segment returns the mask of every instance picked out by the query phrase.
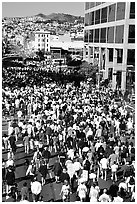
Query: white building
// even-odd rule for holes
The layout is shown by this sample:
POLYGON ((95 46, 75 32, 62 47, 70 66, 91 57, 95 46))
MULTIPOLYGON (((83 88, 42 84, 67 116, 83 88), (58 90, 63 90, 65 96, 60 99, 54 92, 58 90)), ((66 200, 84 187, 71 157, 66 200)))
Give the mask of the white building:
POLYGON ((46 52, 50 52, 50 32, 41 30, 42 31, 36 31, 35 34, 35 50, 40 50, 38 49, 43 50, 46 52))
POLYGON ((121 88, 123 90, 127 90, 127 84, 132 85, 134 84, 135 76, 134 70, 135 66, 135 2, 85 2, 85 17, 84 40, 84 50, 83 55, 84 59, 90 63, 98 64, 99 70, 99 74, 103 74, 103 79, 109 79, 112 83, 112 87, 113 89, 117 88, 121 88))

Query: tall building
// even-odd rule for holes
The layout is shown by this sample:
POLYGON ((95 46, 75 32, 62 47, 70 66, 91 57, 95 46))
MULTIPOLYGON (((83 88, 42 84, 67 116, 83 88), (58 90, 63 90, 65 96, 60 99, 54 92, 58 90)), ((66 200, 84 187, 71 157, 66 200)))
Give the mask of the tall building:
POLYGON ((120 88, 125 91, 127 89, 134 89, 135 75, 135 2, 85 2, 85 12, 84 43, 84 47, 83 56, 85 60, 99 67, 99 71, 98 75, 104 79, 109 79, 112 83, 112 89, 120 88))
POLYGON ((41 30, 42 31, 36 31, 35 34, 35 50, 40 50, 38 49, 45 51, 46 52, 50 52, 50 32, 41 30))

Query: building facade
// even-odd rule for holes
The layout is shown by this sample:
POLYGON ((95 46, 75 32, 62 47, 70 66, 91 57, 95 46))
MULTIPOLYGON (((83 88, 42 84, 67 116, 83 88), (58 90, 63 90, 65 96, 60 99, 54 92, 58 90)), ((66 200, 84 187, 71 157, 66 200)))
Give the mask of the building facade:
POLYGON ((50 52, 50 32, 41 30, 42 31, 36 31, 35 34, 35 50, 40 50, 38 49, 45 51, 46 52, 50 52))
POLYGON ((134 89, 135 75, 135 2, 85 2, 85 14, 84 41, 84 45, 83 58, 90 63, 99 67, 99 71, 98 75, 102 75, 103 79, 109 79, 112 85, 112 89, 120 88, 125 91, 129 88, 134 89))

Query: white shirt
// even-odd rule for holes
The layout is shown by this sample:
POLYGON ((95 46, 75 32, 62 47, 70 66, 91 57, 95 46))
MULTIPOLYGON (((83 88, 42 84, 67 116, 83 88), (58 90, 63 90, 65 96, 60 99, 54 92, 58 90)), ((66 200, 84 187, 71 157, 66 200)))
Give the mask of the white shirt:
POLYGON ((36 181, 32 183, 31 186, 31 192, 36 195, 40 194, 42 189, 41 183, 37 181, 36 181))
POLYGON ((112 172, 116 172, 118 168, 118 165, 114 164, 111 166, 111 168, 112 172))
POLYGON ((105 193, 104 193, 99 197, 99 201, 102 202, 110 202, 110 198, 109 195, 108 195, 105 193))
POLYGON ((100 161, 100 163, 103 169, 107 169, 108 161, 106 158, 102 158, 100 161))
POLYGON ((92 186, 91 185, 90 191, 90 195, 89 193, 90 198, 90 202, 97 202, 98 191, 92 186))
POLYGON ((78 190, 78 194, 80 198, 85 198, 86 196, 87 190, 87 186, 86 188, 85 184, 80 184, 78 187, 77 192, 78 190))
POLYGON ((63 194, 63 196, 67 196, 69 194, 70 190, 70 186, 69 185, 65 186, 67 185, 63 185, 61 191, 63 194))
POLYGON ((6 167, 13 166, 14 165, 14 161, 12 160, 7 160, 6 165, 6 167))
POLYGON ((115 196, 113 202, 123 202, 123 198, 122 198, 118 196, 116 198, 115 196))
POLYGON ((121 182, 119 185, 119 189, 122 188, 126 190, 127 190, 127 184, 125 182, 121 182))

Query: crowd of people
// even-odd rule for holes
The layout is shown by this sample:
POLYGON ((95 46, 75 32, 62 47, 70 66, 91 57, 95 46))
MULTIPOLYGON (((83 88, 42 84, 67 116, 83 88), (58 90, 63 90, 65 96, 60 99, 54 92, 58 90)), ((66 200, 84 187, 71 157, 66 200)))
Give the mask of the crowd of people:
POLYGON ((28 155, 33 152, 33 156, 27 164, 26 176, 30 178, 32 199, 34 202, 43 201, 41 192, 47 181, 47 177, 49 176, 50 162, 52 154, 56 155, 56 161, 52 168, 55 178, 56 183, 62 183, 60 195, 63 202, 70 201, 71 195, 76 193, 76 201, 109 202, 124 202, 127 198, 131 201, 135 201, 135 130, 132 111, 128 112, 126 108, 126 103, 123 99, 121 92, 114 91, 109 88, 93 88, 88 81, 81 81, 79 87, 72 83, 67 83, 63 84, 53 81, 48 82, 34 85, 26 83, 26 86, 21 87, 13 86, 3 86, 2 101, 3 116, 8 123, 8 134, 4 134, 2 140, 3 149, 8 151, 8 156, 7 161, 3 160, 2 171, 2 175, 3 181, 6 185, 6 192, 9 197, 7 200, 14 201, 20 200, 22 202, 30 201, 29 189, 25 181, 23 185, 18 199, 17 188, 15 174, 16 169, 15 160, 18 140, 22 141, 24 148, 25 154, 28 155), (100 179, 105 181, 112 180, 112 185, 108 188, 100 189, 99 182, 100 179), (120 99, 119 104, 115 100, 118 95, 120 99))

